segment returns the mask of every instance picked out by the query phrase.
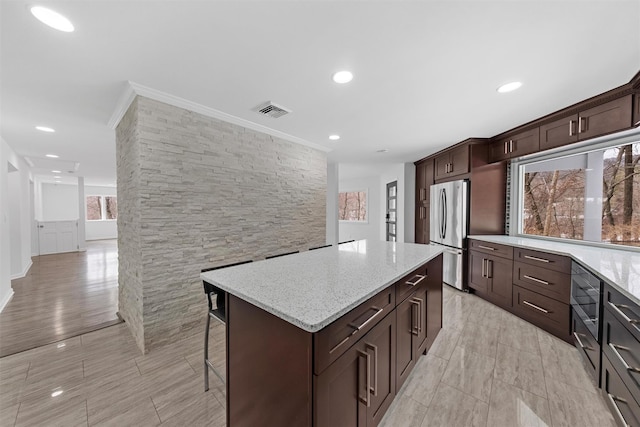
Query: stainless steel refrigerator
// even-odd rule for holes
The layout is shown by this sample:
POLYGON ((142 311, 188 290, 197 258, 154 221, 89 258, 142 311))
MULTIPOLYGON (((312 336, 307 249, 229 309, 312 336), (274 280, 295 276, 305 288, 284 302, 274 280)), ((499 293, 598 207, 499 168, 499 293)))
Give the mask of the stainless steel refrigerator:
POLYGON ((430 186, 430 237, 431 245, 438 246, 444 248, 443 259, 443 279, 444 283, 462 290, 467 287, 463 279, 463 265, 468 223, 468 180, 458 180, 430 186))

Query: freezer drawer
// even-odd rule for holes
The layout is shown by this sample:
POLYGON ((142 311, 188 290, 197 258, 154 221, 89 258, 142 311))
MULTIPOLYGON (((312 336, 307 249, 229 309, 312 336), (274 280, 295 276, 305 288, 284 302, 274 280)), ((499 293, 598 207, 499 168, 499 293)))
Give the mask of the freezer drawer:
POLYGON ((443 282, 453 287, 464 290, 465 288, 463 277, 463 265, 465 251, 464 250, 445 247, 437 244, 431 243, 432 246, 435 246, 443 249, 443 282))

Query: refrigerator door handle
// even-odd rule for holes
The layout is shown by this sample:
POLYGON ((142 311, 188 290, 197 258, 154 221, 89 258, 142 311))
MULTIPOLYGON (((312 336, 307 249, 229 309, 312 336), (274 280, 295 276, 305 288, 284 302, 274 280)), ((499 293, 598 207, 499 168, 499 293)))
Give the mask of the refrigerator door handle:
POLYGON ((447 230, 447 219, 448 211, 447 202, 446 189, 442 188, 443 206, 443 213, 444 211, 443 220, 443 226, 442 236, 443 240, 446 236, 447 230))

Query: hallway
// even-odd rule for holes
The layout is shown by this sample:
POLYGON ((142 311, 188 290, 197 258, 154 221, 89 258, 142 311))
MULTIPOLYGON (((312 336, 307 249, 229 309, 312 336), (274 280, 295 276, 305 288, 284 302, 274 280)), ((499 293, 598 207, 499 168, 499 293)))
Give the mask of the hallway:
POLYGON ((12 281, 13 297, 0 315, 0 357, 38 347, 85 333, 121 322, 116 315, 118 308, 118 261, 117 240, 88 241, 86 252, 76 252, 32 257, 33 264, 26 277, 12 281))

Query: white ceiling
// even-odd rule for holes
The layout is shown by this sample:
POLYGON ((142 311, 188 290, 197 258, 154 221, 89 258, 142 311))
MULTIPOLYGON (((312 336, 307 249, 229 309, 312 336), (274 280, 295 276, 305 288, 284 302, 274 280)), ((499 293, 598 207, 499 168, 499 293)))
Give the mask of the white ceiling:
POLYGON ((640 68, 640 1, 359 1, 45 1, 47 6, 67 16, 77 28, 73 33, 60 33, 37 22, 29 13, 26 1, 0 1, 1 26, 1 137, 19 154, 38 159, 52 152, 69 162, 81 162, 78 172, 90 186, 115 183, 115 133, 107 124, 128 80, 333 149, 328 159, 347 163, 402 162, 415 160, 468 137, 487 137, 628 82, 640 68), (279 119, 262 118, 250 109, 269 99, 294 111, 279 119), (340 86, 331 81, 332 72, 349 68, 356 76, 350 84, 340 86), (522 80, 523 88, 510 94, 497 94, 496 87, 511 80, 522 80), (57 132, 49 135, 35 130, 36 125, 52 126, 57 132), (337 143, 327 139, 333 132, 343 136, 337 143), (384 147, 390 150, 384 155, 375 152, 384 147))

